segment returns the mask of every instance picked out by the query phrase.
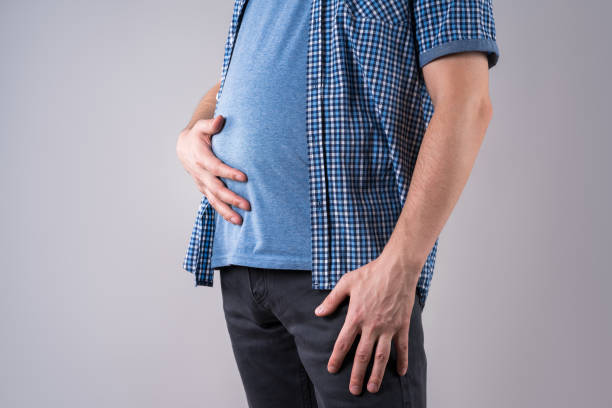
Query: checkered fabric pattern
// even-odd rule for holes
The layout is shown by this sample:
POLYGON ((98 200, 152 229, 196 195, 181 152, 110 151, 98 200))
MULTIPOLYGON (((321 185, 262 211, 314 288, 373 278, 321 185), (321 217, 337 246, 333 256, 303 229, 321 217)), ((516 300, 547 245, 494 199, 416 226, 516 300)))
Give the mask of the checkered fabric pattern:
MULTIPOLYGON (((332 289, 343 274, 372 261, 380 254, 394 229, 406 198, 422 138, 433 113, 433 106, 424 82, 421 69, 425 64, 443 55, 465 51, 481 51, 487 54, 490 68, 497 63, 499 52, 496 42, 491 0, 436 1, 432 0, 312 0, 307 59, 307 86, 306 133, 309 159, 310 211, 312 231, 312 289, 332 289)), ((184 269, 195 275, 195 285, 213 286, 213 273, 210 264, 215 222, 215 211, 204 195, 200 204, 183 264, 184 269)), ((236 0, 226 43, 218 100, 222 90, 246 0, 236 0)), ((424 303, 429 291, 438 245, 437 239, 424 264, 417 286, 418 295, 424 303)))

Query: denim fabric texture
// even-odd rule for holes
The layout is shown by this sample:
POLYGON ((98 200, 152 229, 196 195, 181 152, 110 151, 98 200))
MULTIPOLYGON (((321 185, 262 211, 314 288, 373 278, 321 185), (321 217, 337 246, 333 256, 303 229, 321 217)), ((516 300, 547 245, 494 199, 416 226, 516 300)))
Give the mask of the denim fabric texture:
POLYGON ((327 372, 327 364, 337 338, 346 319, 349 303, 347 298, 330 316, 317 317, 312 311, 328 294, 330 290, 313 290, 309 287, 310 271, 258 268, 231 265, 219 268, 224 315, 236 362, 250 408, 370 408, 374 407, 395 408, 425 408, 427 367, 422 318, 423 307, 416 296, 411 313, 408 345, 409 364, 406 374, 400 375, 396 372, 397 348, 391 343, 389 357, 379 389, 376 393, 369 392, 366 387, 374 362, 373 356, 368 363, 361 393, 355 396, 348 391, 360 333, 356 337, 337 372, 327 372))

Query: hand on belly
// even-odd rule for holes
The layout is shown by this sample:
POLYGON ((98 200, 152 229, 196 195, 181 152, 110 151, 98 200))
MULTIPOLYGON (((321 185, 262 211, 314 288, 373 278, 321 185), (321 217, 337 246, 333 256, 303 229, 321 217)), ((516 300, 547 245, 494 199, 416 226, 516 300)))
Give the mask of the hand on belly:
POLYGON ((214 118, 200 120, 190 129, 180 133, 177 144, 177 155, 183 166, 195 181, 199 191, 203 193, 216 211, 227 221, 238 225, 242 224, 242 217, 230 207, 235 206, 247 211, 251 210, 249 201, 228 189, 220 177, 236 181, 247 182, 246 174, 224 163, 213 153, 211 141, 213 135, 222 130, 225 119, 221 114, 214 118))

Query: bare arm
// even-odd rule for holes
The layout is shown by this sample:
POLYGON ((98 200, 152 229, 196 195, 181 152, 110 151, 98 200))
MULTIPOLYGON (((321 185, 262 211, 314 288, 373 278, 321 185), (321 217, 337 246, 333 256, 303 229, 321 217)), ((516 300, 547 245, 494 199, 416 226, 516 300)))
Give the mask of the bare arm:
POLYGON ((213 119, 216 103, 216 94, 220 85, 220 81, 202 97, 196 108, 189 123, 179 134, 176 147, 177 156, 185 169, 192 177, 198 188, 206 197, 213 208, 227 221, 238 225, 242 223, 242 218, 230 205, 238 207, 244 210, 251 211, 250 202, 227 188, 220 177, 233 180, 246 182, 247 178, 244 173, 222 162, 212 151, 211 142, 212 136, 223 129, 225 118, 219 115, 213 119))
POLYGON ((194 112, 190 121, 184 130, 190 130, 198 120, 203 119, 212 119, 215 110, 216 104, 216 95, 219 89, 221 80, 219 80, 202 98, 196 108, 194 112))
POLYGON ((430 62, 423 69, 426 84, 436 109, 422 141, 407 197, 395 229, 381 254, 373 261, 344 275, 315 312, 319 316, 325 316, 333 312, 346 297, 350 297, 348 312, 328 363, 328 370, 333 373, 340 367, 357 334, 361 334, 351 375, 349 391, 357 395, 361 390, 367 365, 374 351, 375 358, 367 389, 371 392, 378 392, 389 357, 391 340, 395 343, 397 352, 397 373, 405 375, 408 365, 408 343, 411 312, 415 301, 416 285, 427 256, 456 203, 471 171, 492 114, 488 91, 488 64, 485 55, 479 52, 466 52, 444 56, 430 62))
POLYGON ((405 204, 395 229, 383 252, 388 256, 397 258, 412 275, 409 279, 416 280, 429 253, 458 200, 471 172, 492 115, 488 84, 488 67, 486 57, 481 52, 465 52, 438 59, 424 66, 423 73, 435 110, 422 142, 405 204))

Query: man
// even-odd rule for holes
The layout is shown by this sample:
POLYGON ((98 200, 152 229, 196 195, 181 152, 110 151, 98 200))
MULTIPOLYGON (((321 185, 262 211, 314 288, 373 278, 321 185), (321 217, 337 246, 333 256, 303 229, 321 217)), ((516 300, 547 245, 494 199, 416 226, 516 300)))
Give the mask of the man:
POLYGON ((212 286, 214 269, 219 269, 225 316, 235 356, 250 407, 424 407, 426 402, 426 365, 421 316, 431 280, 440 233, 466 183, 492 115, 488 86, 488 71, 498 60, 491 0, 282 0, 236 0, 226 43, 221 79, 203 98, 177 142, 177 155, 203 195, 183 267, 195 275, 195 285, 212 286))

